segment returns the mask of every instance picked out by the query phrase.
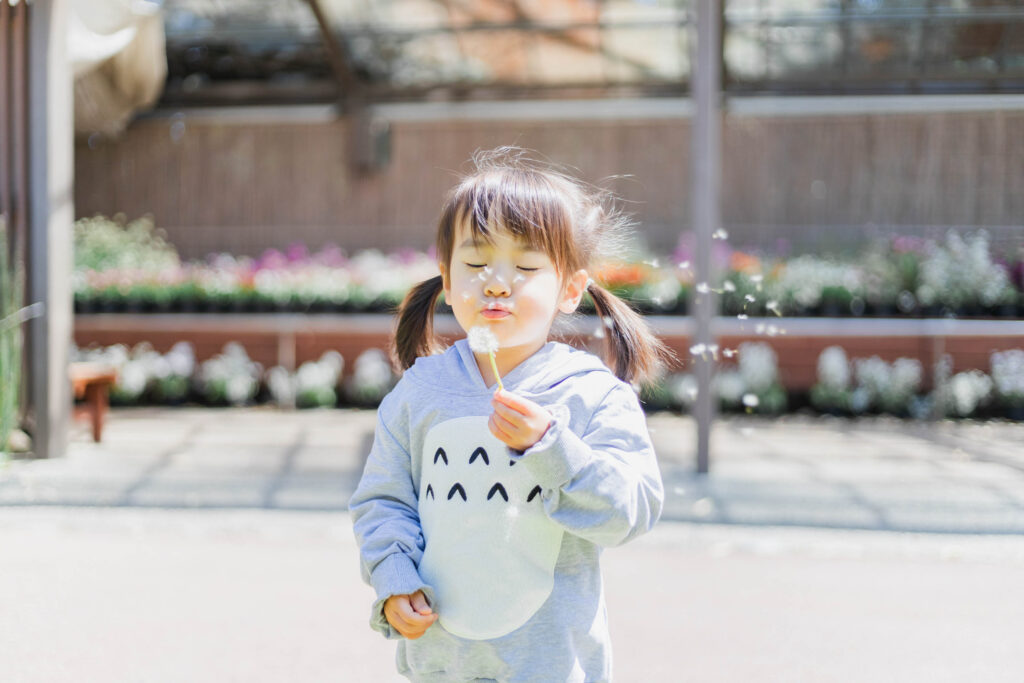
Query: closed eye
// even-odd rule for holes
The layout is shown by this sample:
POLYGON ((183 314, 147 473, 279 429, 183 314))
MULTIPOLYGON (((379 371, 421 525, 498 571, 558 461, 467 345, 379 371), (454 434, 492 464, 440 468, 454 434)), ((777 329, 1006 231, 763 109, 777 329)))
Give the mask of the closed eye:
POLYGON ((485 264, 464 263, 467 267, 472 268, 482 268, 487 264, 485 264))
POLYGON ((534 267, 526 267, 520 266, 519 265, 518 270, 525 272, 534 272, 540 270, 540 268, 534 267))

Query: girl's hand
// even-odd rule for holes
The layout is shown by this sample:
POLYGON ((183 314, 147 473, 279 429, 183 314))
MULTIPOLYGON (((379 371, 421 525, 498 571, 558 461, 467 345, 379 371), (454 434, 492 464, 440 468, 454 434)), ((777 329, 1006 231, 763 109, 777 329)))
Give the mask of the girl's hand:
POLYGON ((491 404, 494 409, 488 424, 491 432, 500 440, 512 448, 521 451, 528 449, 541 439, 550 425, 552 417, 548 411, 534 402, 504 390, 498 390, 493 396, 491 404))
POLYGON ((404 637, 411 640, 418 639, 437 620, 438 616, 428 605, 422 590, 408 595, 393 595, 386 600, 383 608, 384 614, 389 623, 404 637))

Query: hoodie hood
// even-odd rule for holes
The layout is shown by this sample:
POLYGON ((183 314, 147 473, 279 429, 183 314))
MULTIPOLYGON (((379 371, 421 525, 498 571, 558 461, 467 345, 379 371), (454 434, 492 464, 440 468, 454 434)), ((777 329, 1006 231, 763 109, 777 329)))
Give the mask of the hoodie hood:
MULTIPOLYGON (((559 342, 549 342, 501 378, 506 390, 525 395, 541 395, 553 389, 568 379, 592 373, 613 374, 596 355, 559 342)), ((404 377, 411 381, 429 386, 434 391, 461 395, 474 394, 492 394, 497 385, 486 386, 466 339, 461 339, 442 354, 418 358, 414 365, 407 370, 404 377)))

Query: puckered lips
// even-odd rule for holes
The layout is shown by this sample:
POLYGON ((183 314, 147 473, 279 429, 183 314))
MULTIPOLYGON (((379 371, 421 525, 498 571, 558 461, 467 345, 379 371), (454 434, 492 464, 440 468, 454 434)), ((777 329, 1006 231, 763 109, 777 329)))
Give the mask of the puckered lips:
POLYGON ((503 319, 511 315, 511 309, 503 304, 495 303, 490 303, 481 310, 481 315, 485 318, 491 320, 498 320, 503 319))

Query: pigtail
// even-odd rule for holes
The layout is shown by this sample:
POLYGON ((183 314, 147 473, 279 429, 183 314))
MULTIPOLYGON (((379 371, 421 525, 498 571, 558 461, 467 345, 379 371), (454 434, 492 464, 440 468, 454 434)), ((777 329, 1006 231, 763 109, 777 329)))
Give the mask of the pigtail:
POLYGON ((656 380, 663 367, 673 359, 673 354, 651 330, 645 319, 616 295, 591 281, 587 289, 593 300, 596 311, 605 328, 606 350, 606 359, 615 375, 624 381, 637 384, 647 384, 656 380))
POLYGON ((398 322, 394 339, 392 353, 392 361, 398 369, 403 371, 413 365, 417 357, 431 355, 442 351, 443 347, 434 334, 433 327, 434 310, 438 299, 443 290, 443 279, 439 274, 414 286, 407 294, 399 307, 398 322))

